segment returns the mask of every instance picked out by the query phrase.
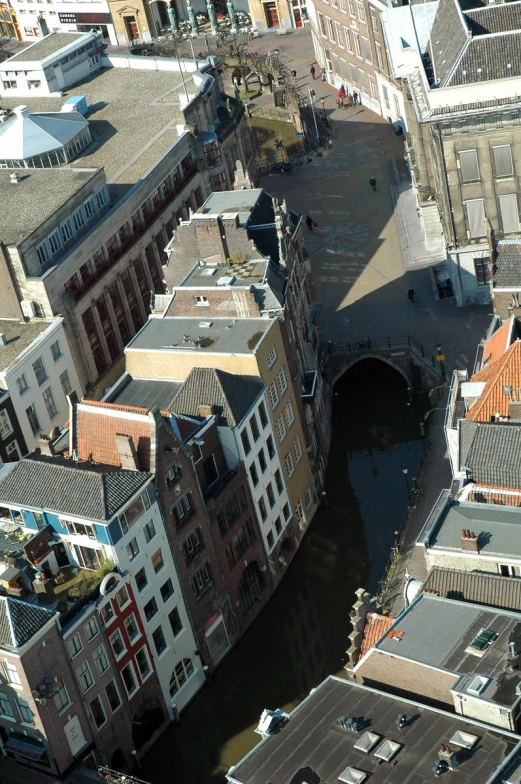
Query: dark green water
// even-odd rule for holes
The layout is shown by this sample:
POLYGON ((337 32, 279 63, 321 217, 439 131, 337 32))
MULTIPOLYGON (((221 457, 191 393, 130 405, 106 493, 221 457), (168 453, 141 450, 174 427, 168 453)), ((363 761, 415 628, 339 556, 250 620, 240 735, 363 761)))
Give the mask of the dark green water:
POLYGON ((425 397, 415 398, 409 406, 404 379, 383 362, 365 359, 344 375, 335 387, 333 426, 334 437, 327 478, 327 504, 319 510, 281 585, 247 633, 219 667, 211 684, 204 689, 182 716, 181 724, 170 727, 148 754, 138 775, 154 784, 220 784, 226 771, 261 739, 253 731, 264 708, 292 708, 329 673, 342 673, 345 662, 350 611, 357 587, 376 587, 407 504, 407 485, 401 466, 408 465, 408 477, 414 476, 419 458, 419 424, 426 407, 425 397))

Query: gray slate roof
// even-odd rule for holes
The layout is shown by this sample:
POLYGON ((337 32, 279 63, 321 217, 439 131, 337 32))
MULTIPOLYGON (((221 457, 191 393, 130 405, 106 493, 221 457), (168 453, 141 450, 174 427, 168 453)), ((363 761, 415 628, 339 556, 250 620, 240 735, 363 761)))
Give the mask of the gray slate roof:
POLYGON ((496 271, 494 278, 496 287, 504 287, 508 288, 521 287, 521 243, 514 240, 512 241, 501 241, 497 243, 496 271))
POLYGON ((440 0, 432 28, 430 39, 430 52, 435 71, 435 77, 443 86, 447 78, 465 46, 470 36, 467 26, 457 0, 440 0))
POLYGON ((75 464, 72 460, 61 457, 49 457, 35 454, 21 460, 0 482, 0 503, 16 505, 21 507, 45 510, 63 514, 69 514, 95 521, 104 522, 110 520, 127 501, 143 487, 152 475, 146 472, 126 471, 114 467, 85 463, 75 464))
POLYGON ((471 29, 473 36, 491 33, 498 33, 521 29, 521 2, 509 2, 500 4, 496 6, 492 5, 465 11, 465 15, 469 21, 469 25, 471 29))
POLYGON ((147 408, 152 408, 156 406, 162 410, 170 410, 172 402, 184 382, 159 379, 147 379, 137 378, 127 375, 122 382, 107 399, 108 402, 147 408))
POLYGON ((517 559, 521 559, 521 508, 515 507, 470 502, 456 503, 449 507, 445 515, 429 538, 428 548, 434 550, 442 550, 462 554, 461 541, 461 529, 469 530, 477 534, 480 553, 501 558, 506 556, 517 559))
POLYGON ((238 426, 264 388, 264 384, 256 377, 236 375, 211 368, 193 368, 171 406, 174 412, 188 416, 199 417, 199 404, 214 405, 218 418, 218 423, 227 426, 238 426))
POLYGON ((478 426, 469 428, 462 423, 459 434, 464 434, 464 444, 460 448, 460 467, 462 471, 466 467, 471 473, 474 482, 521 490, 521 423, 472 423, 478 426))
POLYGON ((0 646, 15 648, 22 646, 35 634, 53 617, 54 613, 44 608, 10 597, 0 597, 0 646))
POLYGON ((31 46, 26 48, 9 58, 9 63, 16 60, 26 62, 40 61, 54 54, 69 45, 80 40, 86 33, 62 32, 55 32, 46 36, 31 46))
POLYGON ((488 81, 521 75, 521 31, 517 30, 497 35, 491 35, 474 37, 469 43, 453 73, 447 81, 446 86, 453 86, 463 84, 488 81))
POLYGON ((434 567, 429 574, 422 587, 423 591, 433 590, 438 592, 440 596, 449 599, 499 608, 514 611, 521 611, 521 581, 512 578, 484 572, 472 572, 434 567))

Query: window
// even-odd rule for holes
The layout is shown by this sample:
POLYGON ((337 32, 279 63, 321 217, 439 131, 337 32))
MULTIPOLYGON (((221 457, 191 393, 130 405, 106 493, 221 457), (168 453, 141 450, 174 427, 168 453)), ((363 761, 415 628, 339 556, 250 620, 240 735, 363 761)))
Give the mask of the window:
POLYGON ((275 383, 273 381, 269 388, 269 393, 271 404, 273 409, 275 409, 278 404, 279 400, 279 399, 275 383))
POLYGON ((88 622, 84 627, 85 633, 88 641, 92 640, 99 632, 98 624, 96 618, 91 618, 88 622))
POLYGON ((116 593, 116 597, 120 608, 123 608, 130 600, 127 588, 123 585, 116 593))
POLYGON ((360 21, 361 21, 365 23, 366 21, 365 8, 364 10, 363 3, 361 2, 357 2, 358 17, 360 21))
POLYGON ((87 220, 89 220, 94 216, 95 210, 92 200, 89 200, 85 202, 83 206, 87 220))
POLYGON ((130 614, 125 620, 125 626, 130 642, 132 643, 134 639, 140 636, 140 631, 135 618, 134 614, 130 614))
POLYGON ((271 369, 275 363, 277 359, 277 355, 276 351, 274 347, 272 347, 269 352, 267 358, 267 363, 268 369, 271 369))
MULTIPOLYGON (((7 80, 3 79, 3 85, 5 89, 16 89, 17 87, 17 81, 15 80, 7 80)), ((25 30, 26 34, 30 35, 34 35, 33 29, 31 28, 27 28, 26 26, 25 30)))
POLYGON ((128 696, 131 696, 135 692, 137 688, 134 671, 132 665, 129 663, 122 669, 121 674, 128 696))
POLYGON ((4 694, 0 694, 0 715, 3 717, 14 718, 14 713, 8 697, 4 694))
POLYGON ((62 240, 61 235, 59 230, 57 229, 48 237, 49 245, 52 254, 55 254, 62 246, 62 240))
POLYGON ((488 285, 489 281, 489 261, 487 257, 481 258, 475 258, 474 263, 475 273, 477 285, 480 286, 488 285))
POLYGON ((9 417, 7 411, 4 409, 0 411, 0 437, 3 439, 7 437, 12 432, 12 428, 9 417))
POLYGON ((151 672, 151 668, 147 652, 146 647, 142 647, 136 654, 135 659, 143 682, 151 672))
POLYGON ((264 496, 261 496, 258 501, 259 509, 262 521, 264 522, 267 518, 267 512, 266 505, 264 500, 264 496))
POLYGON ((69 375, 66 369, 59 377, 60 382, 64 395, 66 396, 72 392, 72 386, 70 382, 69 375))
POLYGON ((296 505, 295 510, 295 515, 298 523, 301 528, 306 524, 306 520, 302 504, 303 503, 299 500, 296 505))
POLYGON ((63 684, 60 688, 58 692, 54 696, 54 702, 58 712, 58 714, 71 704, 71 701, 69 696, 65 685, 63 684))
POLYGON ((39 386, 40 386, 47 380, 48 376, 46 372, 45 366, 41 357, 32 364, 33 369, 37 381, 39 386))
POLYGON ((346 45, 346 47, 349 52, 353 52, 353 48, 349 29, 346 27, 344 27, 344 33, 346 45))
POLYGON ((59 341, 55 341, 50 347, 52 357, 55 362, 60 359, 63 355, 63 353, 61 349, 59 341))
POLYGON ((152 634, 152 636, 158 657, 167 647, 165 638, 162 629, 161 624, 152 634))
POLYGON ((284 370, 283 368, 280 368, 277 374, 281 395, 285 395, 284 394, 287 389, 287 383, 284 370))
POLYGON ((98 729, 102 727, 106 722, 106 718, 105 714, 101 700, 98 695, 90 704, 90 710, 95 724, 98 729))
POLYGON ((270 508, 273 508, 275 504, 275 496, 273 490, 273 488, 271 482, 266 486, 266 492, 270 508))
POLYGON ((261 448, 259 452, 258 457, 259 464, 261 471, 261 473, 265 473, 267 466, 266 460, 263 447, 261 448))
POLYGON ((298 436, 296 436, 293 443, 293 449, 296 461, 298 463, 300 462, 303 456, 302 448, 301 447, 300 440, 298 436))
POLYGON ((224 509, 229 529, 233 526, 240 516, 240 511, 237 499, 234 494, 228 501, 224 509))
POLYGON ((291 400, 287 400, 285 406, 286 419, 288 428, 290 428, 295 420, 295 418, 292 406, 291 400))
POLYGON ((274 474, 275 482, 277 489, 279 495, 283 492, 284 488, 280 471, 277 469, 274 474))
POLYGON ((360 37, 358 33, 352 32, 353 40, 354 38, 355 49, 356 55, 361 58, 362 56, 361 48, 360 37))
POLYGON ((496 178, 507 177, 513 176, 513 165, 510 145, 502 145, 500 146, 492 147, 494 170, 496 178))
POLYGON ((70 239, 71 239, 73 235, 73 231, 71 225, 70 220, 66 220, 62 225, 61 223, 60 229, 63 241, 65 243, 70 239))
POLYGON ((151 597, 153 598, 144 606, 144 611, 145 617, 148 622, 153 618, 158 611, 157 603, 155 597, 151 597))
POLYGON ((178 609, 176 606, 169 614, 169 619, 172 631, 175 637, 181 632, 183 628, 178 609))
POLYGON ((49 386, 43 393, 43 398, 49 417, 52 421, 52 419, 56 416, 58 412, 51 387, 49 386))
POLYGON ((150 500, 147 491, 144 491, 141 495, 136 498, 125 510, 120 516, 119 519, 122 531, 125 534, 128 530, 136 521, 140 517, 142 513, 150 508, 150 500))
POLYGON ((267 542, 269 550, 272 550, 274 546, 275 542, 273 532, 274 531, 270 530, 267 535, 267 542))
POLYGON ((83 650, 83 646, 81 640, 80 635, 77 633, 69 640, 68 645, 71 657, 73 658, 83 650))
POLYGON ((323 16, 320 12, 318 15, 321 33, 324 37, 327 35, 326 32, 325 21, 323 16))
POLYGON ((312 496, 308 485, 305 489, 304 495, 304 499, 306 510, 307 508, 308 510, 312 503, 312 496))
POLYGON ((273 439, 271 435, 267 438, 266 442, 266 446, 270 460, 274 458, 275 454, 275 449, 273 439))
POLYGON ((137 543, 137 539, 133 538, 127 545, 126 549, 129 560, 132 561, 139 553, 139 547, 137 543))
POLYGON ((371 8, 370 10, 371 22, 373 31, 377 33, 379 32, 378 21, 378 19, 375 11, 371 8))
POLYGON ((94 652, 94 661, 96 665, 99 675, 102 675, 109 667, 108 660, 103 645, 100 645, 94 652))
POLYGON ((106 193, 104 189, 102 189, 96 193, 96 199, 98 206, 99 210, 100 209, 107 203, 107 197, 106 193))
POLYGON ((111 710, 113 713, 118 709, 121 704, 121 700, 116 686, 114 681, 112 681, 105 687, 105 691, 111 710))
POLYGON ((286 429, 283 415, 281 414, 280 414, 277 420, 276 424, 280 442, 282 442, 284 439, 286 435, 286 429))
POLYGON ((255 463, 252 463, 249 469, 249 472, 253 485, 256 486, 258 485, 259 481, 258 473, 256 467, 255 463))
POLYGON ((143 531, 146 543, 148 543, 153 539, 156 534, 156 531, 152 520, 144 525, 143 531))
POLYGON ((281 517, 277 517, 274 524, 277 535, 279 537, 282 532, 282 524, 280 518, 281 517))
MULTIPOLYGON (((199 553, 204 549, 204 545, 200 531, 198 528, 192 531, 182 545, 186 563, 190 563, 196 556, 199 553)), ((233 522, 229 524, 232 525, 236 518, 235 512, 233 516, 233 522)))
POLYGON ((27 701, 17 695, 15 698, 22 722, 26 724, 34 724, 34 717, 32 712, 27 701))
POLYGON ((126 648, 123 641, 121 634, 118 629, 110 638, 110 643, 112 647, 116 659, 118 659, 126 652, 126 648))
POLYGON ((102 619, 105 625, 108 625, 110 622, 115 617, 111 602, 110 601, 102 607, 101 612, 102 619))
POLYGON ((472 238, 486 236, 485 220, 484 201, 483 199, 475 199, 477 200, 465 201, 464 203, 467 215, 469 236, 472 238))
POLYGON ((43 241, 36 249, 37 256, 39 261, 40 265, 44 265, 50 258, 50 254, 47 242, 43 241))
POLYGON ((84 692, 88 691, 92 686, 94 682, 92 676, 90 668, 87 662, 84 662, 77 670, 77 675, 82 688, 84 692))
POLYGON ((161 586, 160 591, 163 602, 165 602, 173 595, 174 591, 172 581, 169 577, 168 580, 161 586))
POLYGON ((167 486, 172 487, 182 476, 182 471, 180 466, 176 464, 173 464, 169 466, 166 477, 167 486))
POLYGON ((264 402, 259 403, 258 411, 260 420, 262 428, 264 428, 268 425, 268 420, 265 406, 264 402))
POLYGON ((501 218, 501 222, 504 234, 519 232, 519 213, 516 193, 507 195, 498 196, 499 202, 501 218))
POLYGON ((209 306, 208 298, 205 296, 195 296, 194 299, 196 305, 199 306, 209 306))
POLYGON ((144 567, 136 573, 135 578, 136 585, 139 592, 140 592, 147 586, 148 582, 145 569, 144 567))
POLYGON ((339 46, 339 47, 344 48, 343 38, 342 33, 342 27, 339 22, 335 22, 336 34, 336 39, 339 46))
POLYGON ((83 210, 81 207, 73 213, 72 217, 74 225, 76 231, 79 231, 83 227, 85 223, 85 219, 83 210))
POLYGON ((372 54, 371 47, 369 39, 362 37, 363 50, 366 61, 372 63, 372 54))
POLYGON ((383 61, 382 46, 377 42, 375 42, 375 47, 378 69, 379 67, 382 71, 384 67, 383 61))
POLYGON ((479 180, 479 170, 477 152, 476 150, 466 150, 458 152, 459 164, 461 175, 462 183, 475 181, 479 180))
POLYGON ((257 421, 255 414, 253 414, 250 419, 250 426, 254 442, 255 441, 259 440, 260 434, 257 421))
POLYGON ((243 447, 245 455, 249 454, 251 450, 251 446, 248 434, 246 428, 244 428, 244 429, 241 433, 241 440, 243 447))
POLYGON ((192 507, 191 495, 187 494, 174 506, 173 513, 177 528, 181 528, 191 518, 195 511, 193 505, 192 507))
POLYGON ((283 508, 283 512, 284 518, 286 522, 290 519, 291 515, 289 504, 286 503, 283 508))
POLYGON ((21 374, 21 376, 16 379, 16 383, 18 391, 21 397, 29 388, 29 386, 27 382, 25 374, 21 374))
POLYGON ((195 595, 198 596, 202 594, 212 583, 212 579, 210 569, 208 563, 205 563, 193 576, 190 581, 195 595))
POLYGON ((83 536, 87 536, 92 539, 95 539, 95 534, 92 526, 90 525, 64 520, 62 522, 67 528, 68 532, 72 535, 83 536))
POLYGON ((328 31, 328 35, 331 41, 336 42, 335 31, 335 27, 331 19, 327 17, 326 18, 328 31))
POLYGON ((185 658, 176 665, 170 681, 170 695, 172 696, 185 685, 187 681, 195 672, 191 659, 185 658))
POLYGON ((286 472, 287 470, 288 478, 292 476, 294 472, 294 465, 292 457, 291 452, 287 452, 285 459, 286 472))

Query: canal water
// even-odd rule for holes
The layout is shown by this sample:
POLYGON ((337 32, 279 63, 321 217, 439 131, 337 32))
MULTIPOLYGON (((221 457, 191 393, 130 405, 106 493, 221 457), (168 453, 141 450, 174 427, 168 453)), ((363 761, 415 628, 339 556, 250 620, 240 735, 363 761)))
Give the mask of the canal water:
POLYGON ((425 395, 409 400, 405 380, 394 370, 379 360, 363 360, 352 367, 335 386, 332 447, 327 478, 327 497, 324 505, 317 513, 280 586, 246 634, 217 669, 211 685, 207 685, 183 714, 180 724, 170 726, 143 761, 139 777, 156 784, 222 784, 225 772, 261 739, 253 731, 264 708, 292 708, 330 673, 342 674, 345 663, 350 612, 357 587, 367 587, 375 593, 408 503, 408 485, 416 474, 421 454, 420 425, 427 404, 425 395))

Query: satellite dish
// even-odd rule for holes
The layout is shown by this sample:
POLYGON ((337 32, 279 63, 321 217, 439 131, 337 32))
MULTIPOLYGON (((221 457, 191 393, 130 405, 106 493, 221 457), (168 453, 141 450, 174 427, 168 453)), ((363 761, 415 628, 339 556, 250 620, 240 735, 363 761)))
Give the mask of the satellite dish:
POLYGON ((40 703, 42 706, 46 706, 48 701, 46 698, 42 698, 40 699, 40 703))
POLYGON ((40 683, 37 688, 39 692, 44 693, 47 691, 46 685, 44 683, 40 683))
POLYGON ((53 693, 57 694, 60 690, 61 687, 57 684, 55 684, 52 688, 53 693))
POLYGON ((44 684, 49 685, 53 684, 51 683, 53 682, 51 677, 50 676, 46 676, 44 679, 44 684))
POLYGON ((41 693, 37 690, 32 690, 31 695, 32 693, 33 698, 39 698, 40 694, 41 693))

